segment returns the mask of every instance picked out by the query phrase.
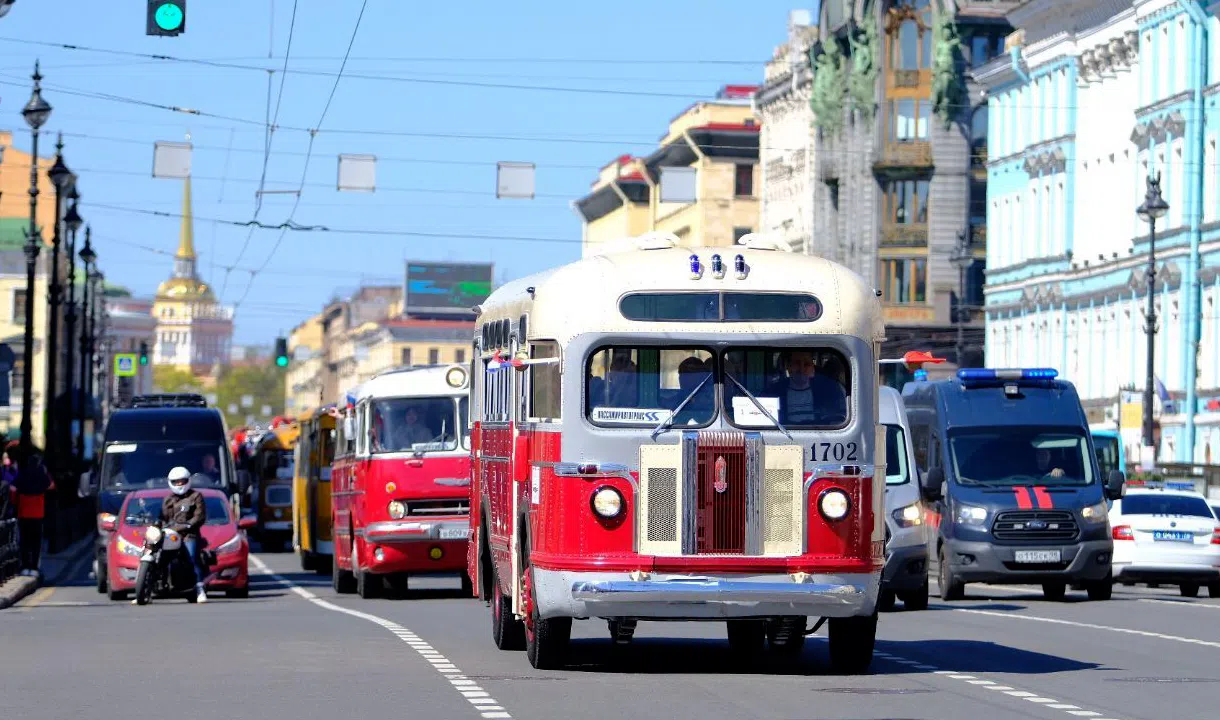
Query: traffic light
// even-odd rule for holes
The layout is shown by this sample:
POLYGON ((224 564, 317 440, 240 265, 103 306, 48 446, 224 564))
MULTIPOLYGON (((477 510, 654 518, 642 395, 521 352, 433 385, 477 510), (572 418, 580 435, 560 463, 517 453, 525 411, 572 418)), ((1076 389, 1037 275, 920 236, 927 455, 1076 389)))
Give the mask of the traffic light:
POLYGON ((139 347, 139 364, 142 366, 148 365, 149 361, 148 352, 148 347, 147 342, 141 341, 139 347))
POLYGON ((277 366, 283 368, 289 366, 289 359, 287 347, 287 340, 281 337, 276 339, 275 344, 275 361, 277 366))
POLYGON ((186 12, 186 0, 148 0, 147 5, 146 35, 155 36, 177 36, 185 30, 186 12))

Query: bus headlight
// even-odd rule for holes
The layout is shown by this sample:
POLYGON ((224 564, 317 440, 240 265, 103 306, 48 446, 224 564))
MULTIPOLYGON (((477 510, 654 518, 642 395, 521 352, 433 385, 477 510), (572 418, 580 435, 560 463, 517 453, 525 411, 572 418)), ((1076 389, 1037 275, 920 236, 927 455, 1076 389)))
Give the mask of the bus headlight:
POLYGON ((389 514, 392 519, 401 519, 405 517, 406 513, 406 507, 404 503, 397 500, 389 502, 388 509, 389 514))
POLYGON ((623 510, 623 497, 614 487, 604 486, 597 489, 591 497, 591 507, 595 514, 602 518, 611 519, 620 515, 623 510))
POLYGON ((832 521, 837 521, 846 517, 850 510, 851 504, 850 499, 844 491, 836 488, 825 490, 820 496, 818 502, 819 510, 825 519, 832 521))

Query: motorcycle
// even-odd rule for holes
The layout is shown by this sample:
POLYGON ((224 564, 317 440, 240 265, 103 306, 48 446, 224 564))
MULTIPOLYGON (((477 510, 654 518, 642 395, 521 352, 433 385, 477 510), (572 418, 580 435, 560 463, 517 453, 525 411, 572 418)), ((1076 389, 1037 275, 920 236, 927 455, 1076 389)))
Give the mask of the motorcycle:
MULTIPOLYGON (((165 528, 159 520, 146 527, 140 565, 137 572, 135 588, 135 602, 139 605, 148 604, 153 597, 184 597, 191 603, 197 602, 195 574, 181 533, 172 528, 165 528)), ((209 550, 200 548, 200 565, 205 569, 214 564, 216 560, 209 550)))

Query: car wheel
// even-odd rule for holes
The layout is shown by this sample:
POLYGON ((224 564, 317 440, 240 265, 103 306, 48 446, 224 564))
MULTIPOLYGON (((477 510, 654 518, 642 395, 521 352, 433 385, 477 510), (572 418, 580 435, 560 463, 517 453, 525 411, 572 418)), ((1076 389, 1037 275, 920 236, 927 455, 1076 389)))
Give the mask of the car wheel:
POLYGON ((98 562, 96 569, 96 589, 98 593, 103 594, 107 593, 108 589, 108 570, 105 564, 98 562))
POLYGON ((245 599, 249 597, 249 587, 227 589, 225 592, 225 597, 231 599, 245 599))
POLYGON ((904 593, 900 597, 904 604, 905 609, 912 611, 927 610, 929 602, 929 583, 926 577, 920 589, 904 593))
POLYGON ((1049 582, 1042 584, 1044 598, 1049 601, 1062 601, 1065 597, 1067 587, 1065 582, 1049 582))
POLYGON ((1194 598, 1198 596, 1200 588, 1199 584, 1183 584, 1179 586, 1181 596, 1189 598, 1194 598))
POLYGON ((114 601, 123 601, 128 598, 129 592, 122 590, 108 590, 107 593, 109 600, 114 601))
POLYGON ((965 583, 957 579, 945 557, 943 549, 938 553, 938 582, 942 601, 961 600, 964 596, 965 583))

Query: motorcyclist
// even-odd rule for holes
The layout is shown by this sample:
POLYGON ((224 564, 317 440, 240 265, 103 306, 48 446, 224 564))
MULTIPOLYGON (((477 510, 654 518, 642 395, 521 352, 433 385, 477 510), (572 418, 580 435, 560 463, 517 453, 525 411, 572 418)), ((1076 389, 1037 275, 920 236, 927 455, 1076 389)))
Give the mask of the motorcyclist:
POLYGON ((199 560, 199 542, 202 527, 206 520, 206 504, 202 493, 191 488, 191 473, 184 467, 179 466, 172 469, 168 475, 168 482, 172 494, 166 497, 161 507, 161 518, 168 526, 181 534, 195 573, 197 601, 201 603, 206 602, 207 598, 203 582, 205 576, 199 560))

